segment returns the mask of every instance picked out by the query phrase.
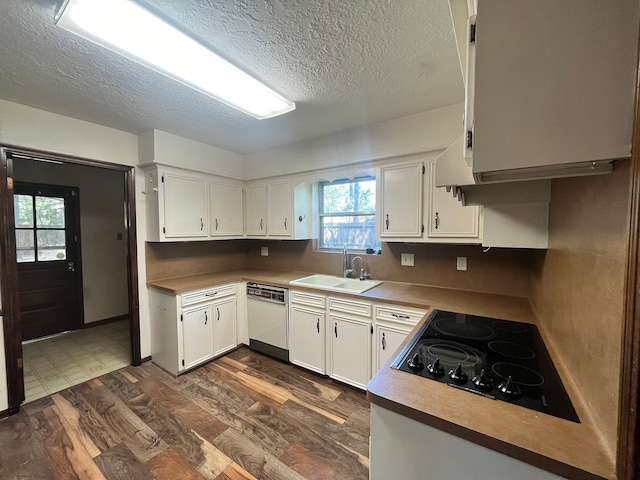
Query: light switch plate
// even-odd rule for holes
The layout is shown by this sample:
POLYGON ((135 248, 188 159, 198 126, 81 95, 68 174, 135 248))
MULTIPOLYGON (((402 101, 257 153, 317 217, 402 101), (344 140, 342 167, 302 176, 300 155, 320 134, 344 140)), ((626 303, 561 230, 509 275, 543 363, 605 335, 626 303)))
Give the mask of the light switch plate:
POLYGON ((414 266, 414 254, 412 253, 401 253, 401 265, 404 266, 414 266))
POLYGON ((467 269, 467 257, 457 257, 457 270, 466 271, 467 269))
POLYGON ((261 256, 268 256, 268 247, 261 247, 261 256))

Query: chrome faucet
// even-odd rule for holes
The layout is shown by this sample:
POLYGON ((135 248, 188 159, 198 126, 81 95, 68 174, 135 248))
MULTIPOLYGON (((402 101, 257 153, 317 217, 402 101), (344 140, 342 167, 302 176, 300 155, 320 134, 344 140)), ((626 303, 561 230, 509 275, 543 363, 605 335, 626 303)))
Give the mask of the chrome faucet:
POLYGON ((344 245, 343 248, 343 276, 344 278, 348 278, 354 269, 350 268, 349 267, 349 260, 346 245, 344 245))
POLYGON ((360 256, 354 256, 351 261, 351 271, 355 271, 355 261, 358 259, 361 263, 361 267, 359 273, 359 280, 363 281, 370 276, 365 270, 365 266, 363 258, 360 256))

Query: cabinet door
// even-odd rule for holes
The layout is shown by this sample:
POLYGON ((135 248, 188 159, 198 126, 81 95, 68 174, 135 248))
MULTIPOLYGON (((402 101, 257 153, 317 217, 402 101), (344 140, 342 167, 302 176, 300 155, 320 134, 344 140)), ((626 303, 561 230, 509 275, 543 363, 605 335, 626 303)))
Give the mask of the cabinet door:
POLYGON ((428 225, 428 237, 479 238, 479 216, 478 207, 474 206, 463 206, 462 203, 443 187, 435 187, 436 160, 429 161, 429 180, 428 225))
POLYGON ((628 157, 634 100, 637 44, 637 2, 615 2, 615 15, 609 3, 596 0, 572 2, 561 1, 533 2, 526 0, 484 0, 477 2, 477 47, 475 63, 475 83, 468 85, 474 110, 465 116, 472 125, 473 135, 473 172, 485 180, 504 178, 490 173, 516 169, 528 169, 581 163, 588 168, 593 167, 590 161, 628 157))
POLYGON ((291 307, 290 324, 290 361, 295 364, 321 374, 325 374, 325 313, 321 311, 308 310, 294 305, 291 307))
POLYGON ((262 236, 266 235, 267 229, 267 197, 265 185, 246 187, 246 234, 252 236, 262 236))
POLYGON ((213 337, 213 354, 218 355, 233 348, 237 345, 236 328, 236 298, 234 297, 215 303, 212 308, 214 326, 213 337))
POLYGON ((210 224, 211 236, 239 236, 243 235, 243 197, 241 185, 210 182, 211 215, 210 224))
POLYGON ((207 180, 177 175, 170 173, 164 173, 162 177, 164 188, 164 235, 168 238, 193 237, 206 237, 208 233, 208 217, 207 180))
POLYGON ((399 347, 409 333, 410 329, 399 327, 376 324, 374 331, 374 350, 373 367, 372 376, 378 371, 399 347))
POLYGON ((330 373, 331 377, 354 386, 365 389, 370 377, 371 322, 330 315, 330 335, 331 355, 330 362, 331 368, 330 373))
POLYGON ((269 183, 267 189, 267 207, 268 211, 267 228, 268 235, 273 236, 292 236, 293 229, 292 220, 292 196, 291 183, 287 181, 279 182, 269 183))
POLYGON ((187 369, 195 366, 209 359, 213 356, 212 335, 212 313, 211 304, 205 305, 183 310, 182 317, 183 349, 183 364, 181 370, 187 369))
POLYGON ((391 166, 381 168, 380 179, 380 187, 381 205, 379 221, 381 238, 395 237, 399 238, 408 237, 422 237, 423 174, 424 170, 423 163, 419 162, 415 164, 391 166))

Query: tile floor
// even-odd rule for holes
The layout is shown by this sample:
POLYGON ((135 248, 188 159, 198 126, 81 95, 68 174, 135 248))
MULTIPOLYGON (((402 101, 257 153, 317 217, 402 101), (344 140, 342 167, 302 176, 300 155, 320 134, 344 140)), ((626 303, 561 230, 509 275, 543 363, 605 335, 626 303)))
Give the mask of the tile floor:
POLYGON ((44 339, 23 344, 25 395, 25 403, 37 399, 118 369, 130 364, 129 320, 124 320, 97 327, 75 331, 44 339))

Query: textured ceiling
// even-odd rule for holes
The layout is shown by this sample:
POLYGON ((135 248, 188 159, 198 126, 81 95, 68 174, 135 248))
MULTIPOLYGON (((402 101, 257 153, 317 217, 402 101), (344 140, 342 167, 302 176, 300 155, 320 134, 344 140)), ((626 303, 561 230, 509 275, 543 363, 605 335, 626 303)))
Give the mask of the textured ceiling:
POLYGON ((53 18, 57 0, 0 0, 0 98, 137 134, 152 129, 159 129, 240 153, 249 153, 428 110, 463 101, 463 88, 447 0, 147 0, 140 1, 297 104, 295 112, 265 120, 256 120, 189 88, 54 26, 53 18))

